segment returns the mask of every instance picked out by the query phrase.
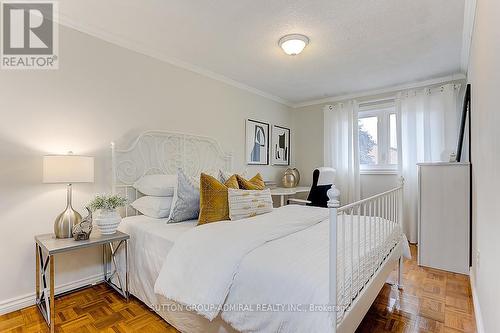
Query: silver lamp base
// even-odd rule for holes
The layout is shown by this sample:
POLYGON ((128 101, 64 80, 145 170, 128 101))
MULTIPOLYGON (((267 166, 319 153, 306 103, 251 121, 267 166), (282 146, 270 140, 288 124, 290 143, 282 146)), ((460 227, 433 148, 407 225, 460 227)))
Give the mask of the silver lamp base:
POLYGON ((80 214, 77 212, 70 206, 65 209, 65 211, 58 215, 54 223, 54 231, 56 238, 71 238, 72 234, 73 226, 81 222, 82 218, 80 214))
POLYGON ((71 184, 68 184, 67 189, 67 205, 65 210, 60 214, 56 217, 54 224, 54 231, 56 238, 71 238, 72 234, 73 226, 81 222, 83 217, 76 211, 72 207, 71 203, 72 195, 72 191, 71 184))

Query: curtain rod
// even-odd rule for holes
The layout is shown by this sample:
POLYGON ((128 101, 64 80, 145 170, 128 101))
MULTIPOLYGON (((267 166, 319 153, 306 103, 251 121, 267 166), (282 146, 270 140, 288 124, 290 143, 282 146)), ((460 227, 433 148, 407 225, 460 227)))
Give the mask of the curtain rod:
POLYGON ((385 97, 387 98, 372 99, 365 101, 360 102, 359 105, 360 107, 365 106, 370 106, 373 104, 393 103, 396 101, 396 97, 391 97, 389 98, 385 97))
POLYGON ((433 86, 443 84, 449 82, 465 80, 466 76, 460 73, 461 74, 456 74, 439 78, 423 81, 396 86, 375 90, 368 91, 346 95, 334 97, 330 97, 298 103, 293 106, 295 108, 324 104, 339 102, 355 99, 370 98, 370 96, 393 94, 397 94, 399 92, 412 89, 423 88, 427 86, 433 86))

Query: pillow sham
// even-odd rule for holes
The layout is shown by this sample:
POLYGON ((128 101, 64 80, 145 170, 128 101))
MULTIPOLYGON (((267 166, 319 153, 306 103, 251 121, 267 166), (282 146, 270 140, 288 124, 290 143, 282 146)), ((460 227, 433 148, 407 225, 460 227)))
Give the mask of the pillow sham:
POLYGON ((155 175, 146 175, 142 177, 133 184, 133 187, 143 194, 149 196, 170 197, 174 195, 175 188, 177 185, 177 175, 169 175, 157 174, 155 175))
POLYGON ((173 199, 173 197, 146 196, 143 196, 131 203, 132 207, 144 215, 155 218, 165 218, 169 216, 173 199))
POLYGON ((241 176, 240 175, 236 175, 240 189, 251 190, 264 190, 265 188, 265 184, 262 177, 258 172, 254 177, 249 180, 247 180, 241 176))
POLYGON ((222 183, 212 176, 202 173, 200 177, 200 211, 198 225, 225 220, 229 220, 228 192, 228 188, 237 189, 239 188, 237 179, 235 175, 231 176, 226 182, 222 183))
POLYGON ((174 196, 171 212, 169 218, 168 223, 175 223, 199 218, 200 196, 199 189, 181 169, 178 170, 178 182, 174 196))
POLYGON ((273 208, 273 204, 270 189, 260 190, 249 190, 233 189, 229 188, 228 191, 229 216, 231 220, 237 220, 251 217, 271 212, 273 208))

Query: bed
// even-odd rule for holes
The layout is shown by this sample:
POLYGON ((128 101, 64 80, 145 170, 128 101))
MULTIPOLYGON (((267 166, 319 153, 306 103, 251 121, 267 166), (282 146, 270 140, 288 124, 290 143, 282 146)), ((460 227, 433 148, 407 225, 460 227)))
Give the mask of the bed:
MULTIPOLYGON (((123 211, 124 219, 119 229, 130 234, 129 259, 130 292, 181 332, 302 332, 306 331, 337 332, 353 332, 361 321, 392 270, 397 264, 401 275, 402 255, 408 253, 407 242, 401 230, 401 209, 402 185, 394 189, 340 208, 338 201, 339 191, 333 187, 329 192, 329 209, 289 205, 246 221, 222 222, 196 227, 196 220, 168 225, 164 220, 148 218, 128 207, 123 211)), ((121 150, 112 145, 113 189, 132 200, 139 195, 130 185, 143 175, 154 173, 174 174, 179 166, 195 177, 200 171, 231 170, 231 159, 213 139, 190 135, 157 131, 150 131, 140 135, 127 149, 121 150)))

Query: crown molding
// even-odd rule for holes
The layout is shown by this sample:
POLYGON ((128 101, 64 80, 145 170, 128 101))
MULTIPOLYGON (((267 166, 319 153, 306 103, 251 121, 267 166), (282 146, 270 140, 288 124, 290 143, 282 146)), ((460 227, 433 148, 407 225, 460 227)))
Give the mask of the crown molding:
POLYGON ((462 39, 461 62, 461 71, 467 73, 468 71, 469 60, 471 44, 472 44, 472 37, 474 28, 476 8, 477 4, 477 0, 465 0, 464 15, 463 32, 462 39))
POLYGON ((428 80, 410 83, 379 89, 356 93, 338 96, 329 97, 325 98, 312 100, 295 104, 291 107, 297 108, 321 104, 327 103, 338 102, 347 100, 352 99, 361 98, 391 93, 395 93, 402 90, 413 89, 433 85, 439 84, 452 81, 463 80, 466 78, 465 74, 461 73, 451 75, 428 80))
MULTIPOLYGON (((466 78, 465 74, 459 73, 434 79, 401 85, 363 92, 310 100, 294 103, 278 96, 266 92, 222 75, 189 63, 170 57, 165 56, 162 52, 129 39, 107 31, 95 26, 78 24, 71 19, 59 12, 58 19, 58 23, 69 28, 99 39, 109 43, 153 58, 169 64, 223 83, 228 85, 251 93, 284 105, 291 108, 298 108, 320 104, 340 101, 349 99, 365 97, 394 92, 400 90, 410 89, 457 80, 462 80, 466 78)), ((461 68, 462 72, 466 73, 468 64, 469 52, 471 42, 476 0, 466 0, 466 6, 464 16, 469 18, 467 30, 464 22, 463 45, 462 49, 461 68)))
POLYGON ((95 26, 78 24, 71 19, 59 12, 58 19, 59 24, 69 28, 118 46, 153 58, 165 62, 169 64, 195 73, 223 83, 228 85, 251 93, 265 98, 292 108, 294 104, 282 98, 237 81, 227 77, 186 62, 166 56, 159 51, 124 37, 109 32, 95 26))

